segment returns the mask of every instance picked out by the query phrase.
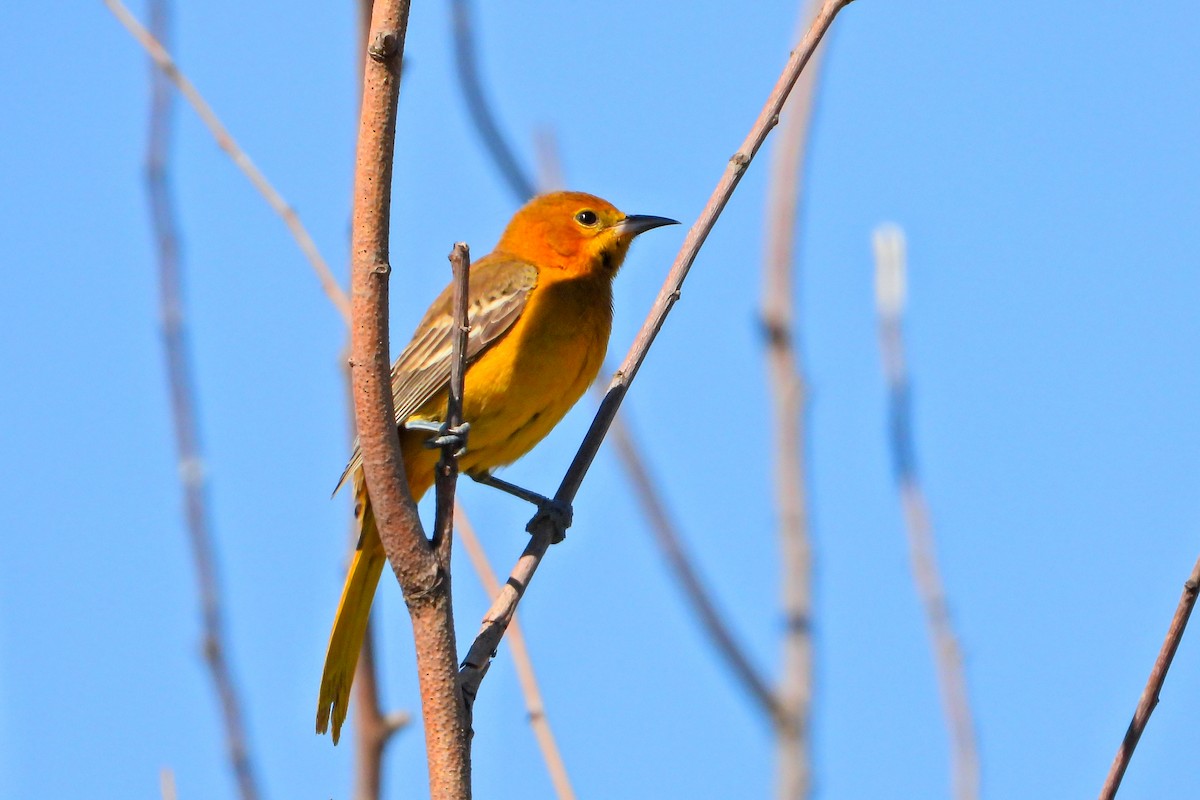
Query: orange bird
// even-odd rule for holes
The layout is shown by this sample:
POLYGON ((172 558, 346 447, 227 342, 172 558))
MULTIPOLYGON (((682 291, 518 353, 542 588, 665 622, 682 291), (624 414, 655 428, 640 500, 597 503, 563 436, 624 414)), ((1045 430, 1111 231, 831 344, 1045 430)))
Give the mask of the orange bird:
MULTIPOLYGON (((470 270, 467 350, 463 418, 469 426, 469 445, 459 458, 460 469, 473 478, 535 501, 540 497, 490 477, 490 470, 520 458, 551 431, 596 377, 606 353, 612 319, 612 284, 634 238, 643 232, 677 222, 663 217, 624 214, 599 197, 577 192, 559 192, 536 197, 515 214, 493 252, 475 263, 470 270)), ((432 304, 392 368, 393 396, 405 468, 412 495, 417 501, 433 485, 439 453, 430 447, 430 431, 437 432, 446 414, 451 355, 452 287, 447 287, 432 304)), ((341 479, 353 478, 360 535, 335 618, 322 676, 316 726, 318 733, 326 733, 331 717, 335 744, 346 716, 350 690, 374 594, 386 559, 363 478, 360 453, 356 450, 341 479)), ((449 431, 450 437, 465 436, 465 432, 449 431)))

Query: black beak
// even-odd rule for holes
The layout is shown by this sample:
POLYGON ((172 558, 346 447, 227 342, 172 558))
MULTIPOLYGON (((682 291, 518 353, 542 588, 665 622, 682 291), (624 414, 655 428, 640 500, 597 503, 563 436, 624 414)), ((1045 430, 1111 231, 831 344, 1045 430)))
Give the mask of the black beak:
POLYGON ((617 232, 623 236, 634 237, 645 232, 662 226, 679 224, 679 222, 670 218, 647 215, 628 215, 615 226, 617 232))

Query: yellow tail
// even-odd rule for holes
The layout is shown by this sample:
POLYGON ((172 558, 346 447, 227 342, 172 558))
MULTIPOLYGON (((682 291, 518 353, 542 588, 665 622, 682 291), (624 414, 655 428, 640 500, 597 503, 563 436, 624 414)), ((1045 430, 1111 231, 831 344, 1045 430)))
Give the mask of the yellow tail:
POLYGON ((338 742, 342 725, 346 719, 352 682, 367 626, 371 606, 386 558, 361 472, 355 478, 356 514, 359 522, 360 538, 350 566, 333 626, 322 675, 316 724, 318 734, 326 733, 332 716, 332 737, 334 744, 338 742))

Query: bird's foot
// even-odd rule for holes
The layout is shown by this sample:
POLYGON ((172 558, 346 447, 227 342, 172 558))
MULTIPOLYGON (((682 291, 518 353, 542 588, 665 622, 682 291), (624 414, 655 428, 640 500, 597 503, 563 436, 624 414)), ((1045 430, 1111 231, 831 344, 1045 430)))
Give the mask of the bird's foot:
POLYGON ((573 508, 571 504, 553 499, 498 478, 489 472, 468 474, 472 479, 479 483, 495 488, 531 503, 539 510, 526 526, 526 531, 532 533, 534 528, 544 519, 548 519, 554 528, 552 543, 558 543, 564 539, 566 530, 571 526, 573 519, 573 508))
POLYGON ((405 429, 426 432, 435 434, 424 442, 424 446, 429 449, 453 448, 453 453, 456 458, 462 456, 467 450, 468 435, 470 427, 470 422, 464 422, 457 426, 450 427, 448 423, 438 423, 420 420, 412 420, 404 424, 405 429))

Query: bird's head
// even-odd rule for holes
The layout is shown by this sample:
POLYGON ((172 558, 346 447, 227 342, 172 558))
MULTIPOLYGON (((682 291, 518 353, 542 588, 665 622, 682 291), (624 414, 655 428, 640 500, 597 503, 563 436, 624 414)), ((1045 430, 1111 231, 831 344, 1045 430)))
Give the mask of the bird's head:
POLYGON ((607 201, 589 194, 577 192, 556 192, 535 197, 515 214, 496 248, 541 267, 562 269, 572 276, 599 275, 612 279, 622 263, 633 239, 640 234, 657 227, 678 223, 674 220, 662 217, 624 214, 607 201))

